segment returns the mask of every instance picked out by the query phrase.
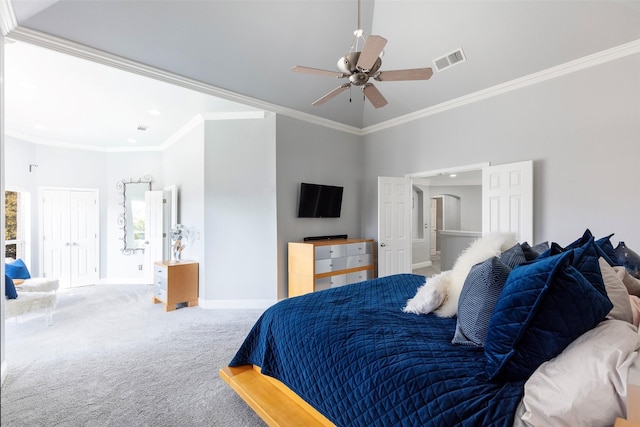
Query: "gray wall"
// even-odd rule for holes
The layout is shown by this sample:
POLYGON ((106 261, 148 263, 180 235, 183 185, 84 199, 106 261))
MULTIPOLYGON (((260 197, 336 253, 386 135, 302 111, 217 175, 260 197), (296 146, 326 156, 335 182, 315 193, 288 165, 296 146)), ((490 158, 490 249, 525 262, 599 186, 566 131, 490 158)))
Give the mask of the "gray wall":
POLYGON ((376 238, 375 234, 365 235, 361 233, 362 201, 361 197, 364 184, 362 177, 363 166, 362 151, 362 143, 359 136, 346 133, 278 115, 276 132, 277 142, 276 162, 277 184, 278 270, 278 299, 285 298, 287 294, 287 245, 289 241, 301 241, 304 237, 311 236, 346 234, 351 238, 376 238), (297 218, 299 188, 301 182, 344 186, 342 208, 340 218, 297 218))
POLYGON ((243 300, 269 304, 276 300, 277 269, 276 168, 275 115, 268 115, 263 119, 255 119, 216 121, 207 121, 205 127, 205 192, 204 196, 206 221, 204 233, 206 255, 204 260, 206 264, 206 298, 210 300, 232 300, 236 305, 243 300))
POLYGON ((640 91, 640 55, 633 55, 534 85, 365 136, 364 155, 366 160, 364 173, 363 234, 374 235, 377 227, 376 176, 402 176, 409 173, 491 161, 493 165, 534 159, 534 241, 552 240, 565 245, 576 239, 588 227, 597 237, 615 233, 612 243, 624 240, 630 248, 640 248, 640 230, 637 219, 640 203, 638 188, 640 181, 640 112, 638 95, 640 91))

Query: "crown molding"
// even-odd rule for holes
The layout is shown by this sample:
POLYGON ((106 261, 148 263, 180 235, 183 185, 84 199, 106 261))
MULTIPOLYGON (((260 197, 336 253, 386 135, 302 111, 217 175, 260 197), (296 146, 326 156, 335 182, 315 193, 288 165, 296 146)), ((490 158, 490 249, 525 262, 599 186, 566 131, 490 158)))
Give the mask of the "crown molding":
POLYGON ((364 135, 373 133, 463 106, 479 101, 530 86, 556 78, 618 59, 640 53, 640 39, 593 54, 516 79, 451 100, 425 109, 374 125, 363 128, 361 133, 364 135))
POLYGON ((4 36, 6 36, 17 28, 17 20, 10 1, 8 0, 0 0, 0 33, 4 36))

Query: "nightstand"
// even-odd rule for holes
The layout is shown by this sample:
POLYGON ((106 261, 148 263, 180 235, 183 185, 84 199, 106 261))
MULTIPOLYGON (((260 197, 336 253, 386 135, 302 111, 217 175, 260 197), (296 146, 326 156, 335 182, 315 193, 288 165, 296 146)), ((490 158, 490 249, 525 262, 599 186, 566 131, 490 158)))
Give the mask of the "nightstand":
POLYGON ((182 303, 186 303, 188 307, 193 307, 198 305, 198 284, 199 264, 195 262, 158 261, 154 263, 154 288, 153 303, 164 303, 164 311, 172 311, 176 309, 176 305, 182 303))

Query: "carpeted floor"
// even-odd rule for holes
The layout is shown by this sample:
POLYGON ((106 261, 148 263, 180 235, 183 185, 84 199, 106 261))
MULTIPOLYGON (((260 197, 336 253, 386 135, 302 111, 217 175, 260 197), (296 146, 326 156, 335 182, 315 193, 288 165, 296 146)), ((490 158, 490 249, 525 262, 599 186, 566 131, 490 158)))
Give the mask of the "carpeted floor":
POLYGON ((5 342, 8 374, 1 392, 1 426, 68 426, 237 426, 258 427, 266 425, 231 389, 218 375, 218 370, 229 362, 262 311, 256 310, 206 310, 198 307, 184 308, 165 313, 161 304, 152 304, 151 285, 103 285, 61 290, 52 326, 46 326, 44 316, 7 321, 5 342))

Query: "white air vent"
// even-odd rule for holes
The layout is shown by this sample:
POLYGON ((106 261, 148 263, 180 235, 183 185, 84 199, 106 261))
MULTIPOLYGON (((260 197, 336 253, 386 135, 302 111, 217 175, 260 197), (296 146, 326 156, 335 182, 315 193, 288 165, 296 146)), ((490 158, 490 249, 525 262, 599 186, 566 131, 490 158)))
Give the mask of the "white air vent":
POLYGON ((462 48, 460 48, 446 55, 439 58, 434 59, 433 62, 437 70, 437 71, 441 71, 452 66, 467 61, 462 48))
POLYGON ((143 124, 139 124, 138 123, 137 130, 142 131, 146 131, 148 128, 148 126, 143 124))

